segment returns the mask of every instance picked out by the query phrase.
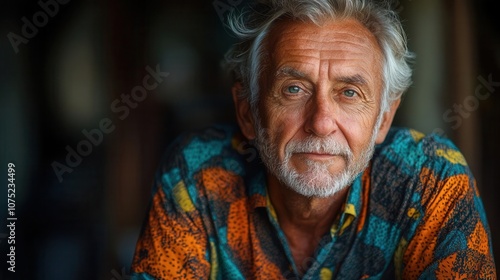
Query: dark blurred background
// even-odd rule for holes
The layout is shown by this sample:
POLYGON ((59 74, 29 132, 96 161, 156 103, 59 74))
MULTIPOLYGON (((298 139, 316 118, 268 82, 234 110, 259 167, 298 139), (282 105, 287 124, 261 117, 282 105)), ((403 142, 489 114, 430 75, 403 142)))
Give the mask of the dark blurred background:
MULTIPOLYGON (((232 9, 241 9, 246 3, 242 0, 191 1, 120 1, 42 0, 38 1, 3 1, 1 10, 0 43, 0 154, 6 182, 8 162, 15 163, 16 203, 16 273, 8 272, 6 261, 8 250, 6 183, 0 200, 0 279, 127 279, 134 248, 149 199, 153 175, 166 146, 181 131, 204 126, 214 122, 229 122, 234 120, 229 81, 219 65, 226 50, 235 40, 225 30, 222 20, 232 9), (145 77, 155 71, 162 73, 144 83, 145 77)), ((500 27, 497 12, 490 1, 442 0, 402 0, 395 4, 404 21, 411 50, 417 53, 413 86, 407 94, 395 120, 395 125, 409 126, 426 133, 435 132, 449 136, 463 152, 476 177, 490 224, 498 267, 500 258, 500 206, 499 199, 500 113, 500 27)))

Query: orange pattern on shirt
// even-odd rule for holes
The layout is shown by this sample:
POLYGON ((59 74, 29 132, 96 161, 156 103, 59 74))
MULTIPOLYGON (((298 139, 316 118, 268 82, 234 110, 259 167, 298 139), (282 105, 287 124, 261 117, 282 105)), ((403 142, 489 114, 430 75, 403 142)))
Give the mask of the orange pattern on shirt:
POLYGON ((202 171, 203 181, 208 197, 230 203, 229 212, 227 222, 227 242, 237 262, 239 262, 241 267, 248 268, 243 271, 251 271, 253 275, 244 275, 248 278, 255 279, 275 279, 283 274, 278 267, 265 257, 266 255, 263 251, 253 223, 247 220, 251 217, 248 211, 253 211, 248 204, 248 201, 243 193, 239 193, 236 185, 241 183, 241 177, 221 168, 218 167, 214 168, 207 168, 202 171), (251 248, 247 244, 252 244, 251 248))
POLYGON ((207 243, 206 234, 200 230, 201 220, 199 216, 191 217, 195 219, 173 219, 166 216, 164 208, 165 202, 165 194, 160 187, 153 198, 151 209, 148 217, 148 224, 145 229, 145 233, 139 241, 133 264, 136 272, 146 272, 157 279, 186 279, 186 275, 193 276, 199 279, 205 279, 210 271, 209 263, 205 259, 205 251, 201 248, 205 248, 207 243), (148 256, 139 261, 140 251, 147 252, 148 256))

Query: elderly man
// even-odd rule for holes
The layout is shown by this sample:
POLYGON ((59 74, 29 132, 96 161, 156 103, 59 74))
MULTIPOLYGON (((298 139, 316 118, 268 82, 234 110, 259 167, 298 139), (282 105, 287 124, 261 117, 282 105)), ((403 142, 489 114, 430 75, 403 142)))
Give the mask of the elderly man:
POLYGON ((390 127, 401 97, 411 83, 411 69, 407 61, 413 56, 407 49, 405 35, 395 12, 374 1, 352 0, 268 0, 252 9, 245 17, 236 17, 228 24, 241 41, 228 52, 227 64, 236 79, 232 90, 238 126, 220 125, 182 135, 171 145, 156 179, 149 213, 137 245, 132 267, 134 279, 426 279, 496 279, 489 227, 474 179, 462 155, 450 141, 435 135, 426 136, 414 130, 390 127))

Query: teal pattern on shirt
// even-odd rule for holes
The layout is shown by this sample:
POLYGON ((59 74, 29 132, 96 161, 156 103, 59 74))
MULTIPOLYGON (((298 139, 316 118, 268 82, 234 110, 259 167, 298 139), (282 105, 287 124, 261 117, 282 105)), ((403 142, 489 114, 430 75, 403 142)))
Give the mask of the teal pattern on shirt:
POLYGON ((302 264, 295 264, 285 235, 280 227, 266 190, 266 171, 255 148, 248 143, 235 125, 217 125, 206 129, 185 133, 171 144, 158 171, 152 193, 151 204, 137 245, 132 267, 132 279, 448 279, 496 279, 489 225, 474 179, 463 156, 450 140, 434 134, 426 135, 407 128, 392 128, 383 143, 377 146, 369 166, 352 184, 339 219, 321 239, 315 253, 302 264), (303 275, 299 274, 297 266, 308 267, 303 275))

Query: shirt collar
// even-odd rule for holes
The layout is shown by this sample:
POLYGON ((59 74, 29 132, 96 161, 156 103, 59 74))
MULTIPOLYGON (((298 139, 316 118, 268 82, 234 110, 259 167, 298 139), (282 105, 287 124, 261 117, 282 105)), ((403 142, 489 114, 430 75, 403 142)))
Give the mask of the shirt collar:
POLYGON ((354 181, 351 185, 349 190, 348 195, 343 207, 343 210, 337 221, 332 225, 331 229, 331 233, 332 237, 337 233, 340 235, 349 227, 356 218, 360 212, 362 199, 361 200, 362 182, 362 175, 360 174, 354 181))
MULTIPOLYGON (((359 174, 350 187, 347 198, 344 204, 342 213, 337 220, 331 227, 331 232, 332 236, 338 232, 340 236, 352 223, 361 212, 362 206, 362 192, 363 178, 365 173, 369 174, 369 167, 363 173, 359 174)), ((267 208, 271 217, 276 219, 276 214, 267 193, 267 187, 265 167, 260 163, 260 168, 252 169, 251 170, 247 177, 247 181, 251 207, 254 209, 263 207, 267 208)))

